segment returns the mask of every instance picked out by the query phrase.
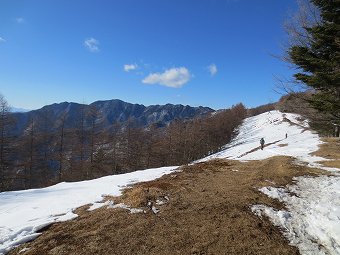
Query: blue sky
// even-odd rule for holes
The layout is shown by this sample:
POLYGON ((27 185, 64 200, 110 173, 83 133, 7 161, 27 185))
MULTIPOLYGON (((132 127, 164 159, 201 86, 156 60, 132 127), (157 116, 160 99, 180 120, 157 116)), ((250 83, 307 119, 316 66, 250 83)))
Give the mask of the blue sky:
POLYGON ((133 103, 139 103, 147 105, 173 103, 208 106, 217 109, 229 107, 234 104, 241 102, 250 107, 276 101, 281 96, 274 92, 276 82, 275 75, 288 77, 291 73, 287 65, 271 55, 281 53, 286 36, 282 25, 289 12, 296 8, 295 0, 101 0, 0 0, 0 93, 4 95, 12 106, 30 109, 36 109, 51 103, 67 101, 85 103, 116 98, 133 103))

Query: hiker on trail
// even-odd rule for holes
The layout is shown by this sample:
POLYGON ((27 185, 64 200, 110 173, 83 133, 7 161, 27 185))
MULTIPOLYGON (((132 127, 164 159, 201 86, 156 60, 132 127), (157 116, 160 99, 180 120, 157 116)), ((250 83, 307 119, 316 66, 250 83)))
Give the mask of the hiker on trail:
POLYGON ((263 150, 265 141, 264 138, 261 138, 260 142, 261 146, 261 150, 263 150))
POLYGON ((287 140, 288 135, 286 132, 285 137, 287 140))

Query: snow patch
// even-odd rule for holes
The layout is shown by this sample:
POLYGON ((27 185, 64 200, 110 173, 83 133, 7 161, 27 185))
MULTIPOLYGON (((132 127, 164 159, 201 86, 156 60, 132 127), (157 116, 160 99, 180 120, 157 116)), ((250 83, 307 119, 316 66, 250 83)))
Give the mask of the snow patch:
POLYGON ((252 206, 252 211, 259 216, 265 215, 270 218, 273 224, 281 228, 291 244, 297 246, 302 254, 340 254, 340 176, 321 176, 317 177, 294 177, 295 185, 289 185, 285 188, 264 187, 260 189, 261 192, 284 203, 287 207, 287 211, 278 210, 262 205, 258 205, 252 206))
POLYGON ((29 250, 29 248, 24 248, 20 250, 19 253, 19 254, 25 252, 29 250))
POLYGON ((142 209, 138 208, 132 208, 122 203, 118 203, 120 204, 110 205, 109 204, 108 208, 113 208, 111 209, 120 208, 130 211, 130 213, 134 214, 135 213, 144 213, 146 212, 142 209))
POLYGON ((109 200, 105 202, 96 202, 91 205, 88 209, 88 211, 92 211, 100 208, 106 206, 112 205, 113 203, 113 202, 109 200))

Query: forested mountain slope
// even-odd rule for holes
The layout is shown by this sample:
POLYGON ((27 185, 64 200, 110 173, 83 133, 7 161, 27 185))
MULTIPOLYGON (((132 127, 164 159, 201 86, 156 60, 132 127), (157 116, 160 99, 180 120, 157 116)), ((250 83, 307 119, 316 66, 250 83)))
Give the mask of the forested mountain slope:
POLYGON ((19 135, 23 133, 30 125, 32 119, 39 123, 44 122, 52 129, 57 129, 63 120, 65 128, 77 128, 81 123, 85 119, 85 129, 90 128, 93 120, 95 120, 97 126, 104 130, 111 129, 114 123, 119 123, 123 126, 127 125, 127 121, 132 121, 135 127, 146 127, 154 123, 164 126, 176 119, 180 120, 191 119, 197 117, 201 117, 215 111, 207 107, 192 107, 188 105, 175 105, 171 104, 146 106, 139 104, 131 104, 114 98, 113 100, 99 101, 94 102, 88 105, 69 102, 58 103, 45 106, 40 109, 27 112, 22 112, 12 113, 16 124, 14 130, 14 134, 19 135))

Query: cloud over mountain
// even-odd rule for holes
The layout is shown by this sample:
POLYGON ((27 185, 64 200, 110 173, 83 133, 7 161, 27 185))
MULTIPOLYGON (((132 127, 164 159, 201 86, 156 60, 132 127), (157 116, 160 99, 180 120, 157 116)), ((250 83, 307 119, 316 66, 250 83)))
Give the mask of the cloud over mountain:
POLYGON ((152 73, 145 77, 142 82, 146 84, 158 84, 164 86, 175 88, 179 88, 181 87, 189 81, 191 77, 192 76, 187 68, 183 67, 178 67, 180 68, 172 68, 167 70, 162 73, 152 73))

